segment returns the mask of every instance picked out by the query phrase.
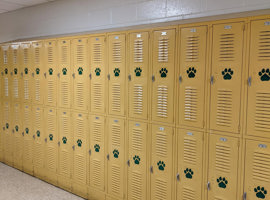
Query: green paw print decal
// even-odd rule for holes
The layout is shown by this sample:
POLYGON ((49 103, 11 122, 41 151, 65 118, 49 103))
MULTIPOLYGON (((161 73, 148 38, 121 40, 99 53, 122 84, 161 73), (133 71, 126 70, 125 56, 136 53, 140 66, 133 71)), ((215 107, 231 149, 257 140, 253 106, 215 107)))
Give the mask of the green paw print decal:
POLYGON ((117 78, 120 74, 120 69, 119 68, 115 68, 114 71, 115 78, 116 76, 117 78))
POLYGON ((118 158, 119 156, 119 152, 116 148, 113 152, 114 158, 118 158))
POLYGON ((140 67, 137 67, 134 71, 136 76, 139 77, 141 76, 142 70, 140 67))
POLYGON ((158 168, 160 171, 164 171, 166 165, 165 164, 163 161, 158 161, 157 164, 158 168))
POLYGON ((192 179, 194 172, 193 173, 192 169, 185 168, 187 169, 185 170, 184 171, 186 178, 191 179, 192 179))
POLYGON ((225 80, 230 80, 231 79, 233 74, 233 70, 230 68, 227 69, 226 67, 222 72, 223 78, 225 80))
POLYGON ((7 73, 8 75, 8 69, 6 67, 4 71, 6 75, 7 73))
POLYGON ((195 68, 193 66, 191 69, 191 67, 186 71, 189 78, 194 78, 196 74, 196 72, 197 72, 195 68))
POLYGON ((67 68, 63 68, 62 71, 63 75, 67 75, 67 68))
POLYGON ((6 129, 10 128, 9 127, 9 123, 6 123, 6 129))
POLYGON ((95 152, 99 152, 100 150, 100 146, 97 144, 94 145, 95 152))
POLYGON ((270 71, 268 67, 268 69, 264 69, 264 67, 258 74, 260 77, 261 81, 269 81, 270 79, 270 71))
POLYGON ((95 70, 96 76, 100 76, 101 70, 100 68, 96 68, 95 70))
POLYGON ((26 135, 27 134, 29 134, 29 128, 25 128, 26 135))
POLYGON ((80 67, 78 69, 78 74, 81 75, 83 74, 83 69, 84 68, 80 67))
POLYGON ((24 70, 25 74, 28 74, 28 68, 25 68, 24 70))
POLYGON ((224 190, 227 186, 228 182, 225 177, 221 178, 223 177, 219 177, 217 180, 218 185, 220 188, 224 188, 224 190))
POLYGON ((18 73, 18 69, 16 68, 14 68, 14 74, 17 75, 18 73))
POLYGON ((62 139, 63 144, 66 144, 67 143, 67 139, 68 138, 64 137, 62 139))
POLYGON ((40 137, 40 131, 38 129, 36 132, 37 137, 40 137))
POLYGON ((140 164, 140 157, 137 155, 136 154, 133 158, 135 164, 138 165, 140 164))
POLYGON ((53 141, 53 134, 49 134, 49 137, 50 141, 53 141))
POLYGON ((48 70, 49 74, 49 75, 53 75, 53 69, 51 68, 48 70))
POLYGON ((83 146, 82 145, 82 142, 79 138, 77 141, 78 148, 79 147, 83 146))
POLYGON ((18 132, 19 130, 19 128, 17 124, 15 127, 15 131, 18 132))
POLYGON ((166 78, 167 76, 168 70, 165 68, 160 68, 162 69, 158 72, 161 74, 161 78, 166 78))
POLYGON ((254 188, 254 192, 256 193, 256 197, 260 199, 265 199, 267 193, 267 189, 266 191, 264 187, 257 186, 259 187, 254 188))
POLYGON ((37 75, 41 74, 40 73, 40 69, 39 68, 35 68, 37 69, 35 70, 37 75))

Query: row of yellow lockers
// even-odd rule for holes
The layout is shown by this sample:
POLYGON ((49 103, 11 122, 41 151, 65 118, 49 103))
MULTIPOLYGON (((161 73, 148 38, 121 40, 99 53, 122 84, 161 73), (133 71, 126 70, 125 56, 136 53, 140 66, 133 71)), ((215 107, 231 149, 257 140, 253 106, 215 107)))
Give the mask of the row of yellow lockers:
POLYGON ((94 115, 68 109, 57 109, 53 107, 32 106, 18 103, 11 104, 3 102, 5 119, 1 119, 0 144, 0 161, 1 161, 81 196, 91 199, 117 199, 144 200, 148 199, 157 200, 168 200, 172 199, 185 200, 238 200, 244 197, 248 200, 268 199, 270 187, 270 171, 269 167, 270 161, 270 141, 244 140, 238 137, 223 135, 219 132, 212 134, 186 129, 177 129, 173 127, 133 120, 126 120, 120 117, 105 117, 101 115, 94 115))
POLYGON ((94 113, 114 115, 165 123, 169 125, 175 124, 179 127, 195 127, 199 129, 212 130, 238 134, 243 133, 253 136, 269 137, 270 128, 269 91, 270 70, 268 65, 270 58, 270 19, 260 17, 252 20, 246 19, 238 19, 198 24, 181 25, 180 27, 170 27, 132 32, 109 33, 104 35, 88 35, 77 37, 25 42, 18 44, 3 44, 1 50, 1 96, 6 101, 22 102, 64 108, 71 108, 77 110, 85 110, 94 113))

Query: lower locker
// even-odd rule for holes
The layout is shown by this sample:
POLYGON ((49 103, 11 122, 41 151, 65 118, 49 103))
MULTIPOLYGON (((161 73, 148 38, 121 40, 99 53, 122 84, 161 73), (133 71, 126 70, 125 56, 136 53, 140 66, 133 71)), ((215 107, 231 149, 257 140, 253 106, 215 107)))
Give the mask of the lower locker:
POLYGON ((11 129, 12 129, 11 124, 11 106, 9 102, 4 102, 4 125, 5 123, 3 130, 4 128, 4 139, 5 137, 4 146, 4 162, 8 165, 12 166, 13 164, 13 137, 11 129))
POLYGON ((238 199, 237 192, 238 184, 238 177, 239 149, 240 143, 239 138, 232 137, 220 135, 211 134, 209 141, 209 147, 208 180, 208 200, 229 200, 238 199))
MULTIPOLYGON (((4 153, 3 154, 4 148, 4 131, 3 129, 4 125, 3 120, 3 116, 1 113, 0 118, 0 162, 3 162, 3 155, 4 153)), ((3 110, 3 104, 0 100, 0 109, 3 110)), ((0 97, 1 99, 1 95, 0 97)))

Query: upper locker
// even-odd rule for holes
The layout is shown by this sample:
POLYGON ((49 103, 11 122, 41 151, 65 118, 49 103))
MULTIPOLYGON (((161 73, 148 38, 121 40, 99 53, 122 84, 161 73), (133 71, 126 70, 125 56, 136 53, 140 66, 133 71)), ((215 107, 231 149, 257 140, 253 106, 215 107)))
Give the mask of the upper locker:
POLYGON ((20 63, 20 54, 19 49, 20 45, 18 44, 12 44, 11 47, 10 52, 11 50, 11 60, 12 66, 10 67, 11 83, 11 91, 12 101, 15 102, 19 102, 21 97, 21 92, 22 90, 20 89, 21 81, 20 74, 21 70, 20 63))
POLYGON ((204 113, 205 91, 205 80, 207 44, 207 26, 197 26, 199 27, 180 28, 180 57, 179 94, 178 101, 179 99, 179 106, 178 115, 179 125, 196 127, 203 128, 204 124, 204 113))
POLYGON ((58 64, 59 70, 57 75, 58 77, 58 107, 63 108, 71 108, 72 96, 72 83, 71 76, 72 72, 71 70, 70 45, 70 40, 64 39, 60 39, 62 40, 58 40, 58 46, 57 44, 58 54, 58 64))
POLYGON ((73 81, 74 87, 73 104, 73 108, 77 110, 81 110, 85 111, 88 109, 89 101, 89 81, 88 74, 89 76, 88 47, 88 42, 87 38, 77 38, 72 40, 71 45, 72 43, 72 50, 71 54, 72 56, 73 74, 72 74, 74 82, 73 81))
POLYGON ((21 71, 21 75, 23 78, 23 95, 22 102, 26 103, 30 103, 31 101, 31 93, 30 95, 31 89, 31 84, 32 86, 31 77, 32 69, 31 56, 30 47, 31 49, 31 44, 29 43, 21 43, 21 48, 20 48, 22 56, 21 67, 22 67, 21 71))
POLYGON ((1 74, 3 78, 2 80, 3 82, 1 83, 2 87, 2 92, 3 98, 6 102, 7 101, 10 99, 10 75, 9 75, 11 67, 10 56, 10 54, 9 45, 5 45, 1 47, 3 48, 2 49, 3 59, 1 64, 2 66, 2 70, 1 74))
POLYGON ((91 112, 103 114, 105 114, 105 107, 106 103, 105 94, 105 80, 107 72, 106 65, 106 37, 104 36, 93 36, 95 37, 90 37, 90 64, 91 70, 90 74, 91 84, 91 98, 90 102, 91 104, 90 108, 91 112))
POLYGON ((109 82, 109 114, 115 115, 119 115, 124 116, 125 114, 125 74, 126 76, 125 71, 126 43, 125 45, 126 38, 125 34, 120 34, 116 35, 109 35, 108 38, 109 60, 109 72, 108 76, 109 82))
POLYGON ((57 64, 57 44, 56 40, 49 40, 44 42, 45 47, 44 51, 45 51, 44 59, 45 63, 45 70, 44 74, 45 82, 45 99, 44 97, 45 105, 48 106, 54 106, 54 108, 57 104, 57 75, 58 71, 57 64))
POLYGON ((139 33, 130 33, 129 38, 129 50, 130 48, 129 55, 129 73, 128 77, 129 81, 129 102, 128 107, 129 117, 135 118, 148 119, 148 85, 149 63, 149 32, 141 32, 139 33))
POLYGON ((153 81, 152 90, 152 121, 158 121, 166 123, 174 123, 174 97, 175 63, 175 54, 176 32, 175 28, 166 30, 154 31, 153 52, 153 70, 152 83, 153 81))
POLYGON ((218 24, 213 26, 212 51, 211 93, 210 116, 210 129, 236 133, 239 133, 240 129, 240 114, 241 92, 241 84, 242 68, 244 36, 244 22, 234 22, 236 23, 218 24))
POLYGON ((270 69, 269 65, 270 59, 270 19, 266 20, 259 20, 251 22, 251 40, 250 38, 251 45, 250 49, 249 74, 248 104, 247 111, 247 131, 248 135, 252 135, 265 137, 269 137, 270 133, 270 93, 269 89, 270 83, 270 69))

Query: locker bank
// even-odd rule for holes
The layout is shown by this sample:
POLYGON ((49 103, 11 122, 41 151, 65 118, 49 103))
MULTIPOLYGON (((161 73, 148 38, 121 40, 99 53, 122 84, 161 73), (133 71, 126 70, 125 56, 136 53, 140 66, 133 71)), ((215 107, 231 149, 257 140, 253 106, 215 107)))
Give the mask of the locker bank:
POLYGON ((112 200, 270 200, 270 2, 261 0, 232 0, 224 1, 202 0, 101 0, 97 1, 83 0, 0 0, 0 199, 31 200, 65 200, 69 199, 112 200))

